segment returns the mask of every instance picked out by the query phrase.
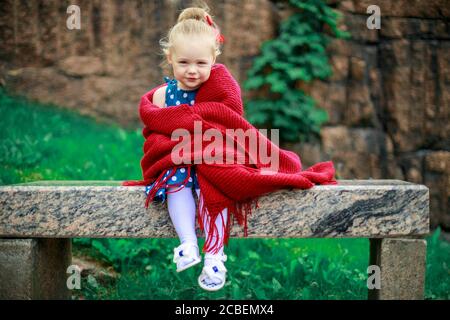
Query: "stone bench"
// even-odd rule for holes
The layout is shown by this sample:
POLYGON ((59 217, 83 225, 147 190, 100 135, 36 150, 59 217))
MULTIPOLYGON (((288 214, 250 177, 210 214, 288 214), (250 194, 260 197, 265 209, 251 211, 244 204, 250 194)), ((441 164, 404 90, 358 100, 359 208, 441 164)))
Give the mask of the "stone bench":
MULTIPOLYGON (((0 299, 68 299, 71 295, 66 283, 68 275, 67 269, 71 262, 71 238, 79 237, 102 238, 157 238, 177 237, 164 204, 153 204, 148 209, 144 209, 145 195, 142 187, 121 187, 120 182, 104 181, 42 181, 31 183, 0 187, 0 299)), ((370 254, 369 265, 378 265, 381 271, 381 288, 368 290, 368 299, 423 299, 424 288, 426 241, 422 238, 429 233, 429 191, 426 186, 395 180, 339 180, 337 186, 316 186, 307 190, 281 190, 259 198, 259 209, 255 210, 248 220, 248 237, 267 238, 370 238, 370 254)), ((231 237, 243 237, 243 232, 236 222, 231 233, 231 237)))

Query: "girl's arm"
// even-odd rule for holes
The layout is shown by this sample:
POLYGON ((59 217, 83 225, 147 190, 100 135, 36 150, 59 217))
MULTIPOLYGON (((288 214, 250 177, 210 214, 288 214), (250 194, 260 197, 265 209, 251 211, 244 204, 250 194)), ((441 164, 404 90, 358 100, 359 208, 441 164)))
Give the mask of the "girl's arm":
POLYGON ((164 86, 156 90, 153 96, 153 104, 159 106, 157 107, 163 108, 165 104, 165 95, 167 86, 164 86))

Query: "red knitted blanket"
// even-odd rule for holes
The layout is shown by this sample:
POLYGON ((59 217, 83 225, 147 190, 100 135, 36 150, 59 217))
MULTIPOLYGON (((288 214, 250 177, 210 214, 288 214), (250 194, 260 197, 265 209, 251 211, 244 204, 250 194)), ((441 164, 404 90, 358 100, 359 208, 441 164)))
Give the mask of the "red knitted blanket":
MULTIPOLYGON (((200 228, 204 230, 202 216, 208 215, 210 239, 203 248, 203 252, 217 252, 219 245, 218 232, 214 223, 224 208, 228 209, 228 218, 224 225, 224 244, 228 243, 230 229, 235 218, 244 229, 244 236, 247 236, 247 218, 251 213, 252 205, 258 206, 257 200, 259 196, 284 188, 293 188, 308 189, 317 184, 336 184, 334 167, 331 161, 318 163, 303 171, 300 159, 296 153, 279 148, 244 119, 240 87, 224 65, 216 64, 212 69, 210 77, 199 89, 193 107, 185 104, 174 107, 160 108, 152 104, 153 93, 164 84, 143 95, 139 107, 140 117, 144 124, 143 134, 145 138, 144 153, 141 163, 144 181, 123 181, 124 186, 141 185, 148 185, 156 181, 163 184, 170 176, 163 180, 163 176, 168 168, 181 167, 191 168, 194 164, 201 191, 201 197, 197 215, 200 228), (244 142, 236 138, 239 129, 248 135, 244 142), (174 132, 178 133, 176 137, 172 138, 174 132), (174 160, 174 152, 179 157, 174 160), (268 162, 268 157, 273 160, 268 162), (184 162, 180 163, 180 157, 184 162)), ((158 188, 156 186, 147 198, 146 207, 152 200, 158 188)))

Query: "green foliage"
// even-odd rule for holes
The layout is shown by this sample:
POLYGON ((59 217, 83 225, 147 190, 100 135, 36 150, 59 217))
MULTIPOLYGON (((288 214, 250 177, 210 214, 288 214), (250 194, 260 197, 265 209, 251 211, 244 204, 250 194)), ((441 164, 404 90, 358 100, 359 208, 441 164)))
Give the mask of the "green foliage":
POLYGON ((427 262, 426 260, 427 269, 425 281, 426 282, 425 289, 425 299, 435 299, 450 300, 450 242, 444 241, 441 237, 441 230, 439 226, 433 234, 427 238, 427 262))
POLYGON ((248 120, 256 126, 272 129, 276 128, 280 129, 280 138, 285 141, 306 141, 313 135, 318 136, 320 132, 320 126, 328 120, 328 114, 323 110, 315 107, 315 101, 299 88, 299 84, 310 82, 315 79, 325 79, 331 76, 332 72, 325 49, 332 37, 327 31, 332 33, 336 38, 345 38, 349 35, 337 28, 338 14, 323 1, 319 0, 290 0, 290 4, 296 9, 296 13, 281 24, 279 36, 275 39, 263 43, 260 56, 255 59, 253 64, 247 75, 248 80, 244 84, 244 88, 248 90, 258 90, 259 96, 246 102, 246 111, 248 120))
POLYGON ((117 126, 98 123, 94 120, 86 117, 82 117, 74 112, 59 109, 55 106, 33 103, 22 97, 8 95, 4 89, 0 88, 0 156, 0 185, 27 182, 38 180, 136 180, 142 177, 139 160, 142 155, 143 138, 140 130, 125 130, 117 126))
MULTIPOLYGON (((359 300, 367 300, 367 269, 369 258, 369 244, 367 239, 243 239, 231 238, 229 245, 226 249, 228 260, 226 264, 228 269, 227 282, 223 290, 213 293, 205 292, 197 286, 197 278, 201 270, 201 264, 181 273, 176 273, 172 260, 173 248, 179 244, 178 239, 94 239, 103 246, 97 244, 91 247, 91 255, 110 263, 121 271, 121 276, 115 284, 108 287, 102 286, 90 279, 84 278, 82 282, 82 289, 77 298, 94 299, 241 299, 253 300, 257 299, 340 300, 344 299, 359 300)), ((450 243, 440 238, 440 229, 437 230, 427 238, 427 261, 425 299, 450 299, 450 243)), ((75 255, 82 247, 88 246, 89 239, 74 239, 74 251, 75 255)), ((198 245, 203 245, 205 239, 201 238, 198 245)))
POLYGON ((135 260, 139 260, 143 263, 148 263, 150 256, 159 251, 159 245, 150 239, 112 239, 76 238, 72 240, 76 246, 83 247, 92 248, 95 256, 99 259, 109 263, 118 271, 123 271, 129 264, 135 260))
MULTIPOLYGON (((197 278, 202 268, 202 264, 180 273, 176 273, 173 259, 173 248, 179 244, 178 239, 95 239, 106 245, 92 248, 91 253, 101 260, 108 261, 114 266, 121 265, 121 276, 113 286, 106 287, 86 278, 82 282, 82 289, 77 298, 95 299, 251 299, 366 299, 366 276, 365 272, 368 256, 368 239, 238 239, 232 238, 226 250, 228 257, 226 265, 228 269, 227 282, 223 290, 212 293, 200 289, 197 284, 197 278), (132 242, 138 249, 147 246, 153 248, 147 254, 133 255, 112 254, 108 251, 120 251, 124 248, 116 242, 132 242), (122 262, 116 259, 121 256, 122 262)), ((87 242, 83 239, 75 239, 74 244, 75 255, 87 242), (79 241, 85 241, 82 246, 79 241)), ((203 245, 205 239, 201 238, 198 245, 203 245)))

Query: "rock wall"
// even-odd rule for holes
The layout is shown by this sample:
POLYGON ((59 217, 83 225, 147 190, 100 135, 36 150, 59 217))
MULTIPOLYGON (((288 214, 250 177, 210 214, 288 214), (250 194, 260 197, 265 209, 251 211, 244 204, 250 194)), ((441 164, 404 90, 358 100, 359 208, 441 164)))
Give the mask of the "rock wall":
POLYGON ((342 28, 351 32, 352 40, 336 41, 328 48, 334 71, 333 77, 327 81, 316 81, 307 88, 319 105, 328 111, 330 119, 322 131, 322 146, 304 144, 300 146, 294 146, 308 164, 329 157, 335 161, 339 177, 347 178, 399 179, 427 185, 430 189, 432 226, 441 225, 450 231, 450 115, 450 8, 447 1, 370 1, 328 1, 343 14, 342 28), (365 13, 370 4, 377 4, 381 11, 381 29, 370 30, 366 26, 366 21, 370 14, 365 13))
MULTIPOLYGON (((330 5, 343 14, 342 27, 352 33, 352 39, 334 41, 328 48, 335 75, 327 81, 318 81, 305 85, 306 89, 329 114, 330 119, 322 131, 321 143, 283 144, 301 154, 304 168, 318 161, 331 159, 335 162, 338 179, 399 179, 427 185, 430 189, 432 226, 441 225, 450 231, 450 133, 449 109, 450 91, 450 29, 449 25, 450 7, 447 0, 394 0, 329 0, 330 5), (367 6, 377 4, 381 10, 381 30, 369 30, 366 26, 367 6)), ((137 108, 141 95, 159 83, 167 72, 159 67, 162 58, 158 43, 175 21, 179 10, 189 5, 190 1, 175 0, 135 1, 117 1, 83 0, 77 2, 81 10, 81 30, 68 30, 66 25, 68 1, 48 0, 25 1, 3 0, 0 9, 0 82, 9 89, 40 101, 54 103, 103 120, 111 119, 125 126, 139 126, 137 108)), ((289 16, 290 12, 285 0, 212 0, 207 2, 226 39, 224 50, 218 61, 226 64, 241 85, 262 42, 274 37, 280 21, 289 16)))
MULTIPOLYGON (((22 1, 15 0, 3 0, 0 9, 0 81, 12 91, 25 94, 29 97, 44 102, 51 102, 103 120, 111 119, 125 126, 139 126, 137 108, 141 96, 151 88, 163 82, 163 76, 169 74, 169 70, 161 70, 160 65, 162 58, 159 41, 175 23, 180 10, 190 5, 191 1, 171 0, 145 0, 123 1, 83 0, 77 1, 81 15, 81 30, 69 30, 66 26, 66 20, 70 16, 66 11, 72 1, 48 0, 22 1)), ((273 38, 278 24, 279 16, 274 4, 268 0, 215 0, 206 2, 226 38, 226 44, 218 62, 227 64, 238 81, 243 80, 254 56, 258 54, 261 42, 273 38)))

